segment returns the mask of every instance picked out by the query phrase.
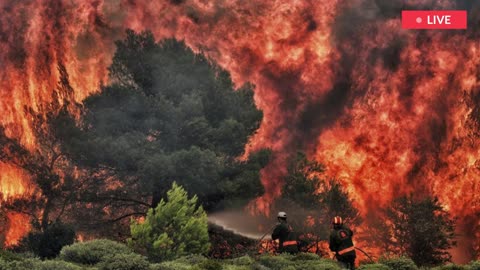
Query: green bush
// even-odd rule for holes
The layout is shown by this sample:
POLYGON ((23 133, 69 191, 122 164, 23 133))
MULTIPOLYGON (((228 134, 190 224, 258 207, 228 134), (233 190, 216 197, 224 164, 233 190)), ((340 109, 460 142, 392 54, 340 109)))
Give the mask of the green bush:
POLYGON ((252 268, 250 266, 240 265, 224 265, 223 268, 223 270, 251 270, 252 268))
POLYGON ((415 264, 410 258, 404 257, 399 257, 397 258, 390 258, 382 259, 378 262, 385 265, 386 265, 392 269, 399 270, 418 270, 418 268, 415 264))
POLYGON ((439 266, 432 269, 434 270, 469 270, 469 268, 467 266, 451 264, 446 264, 448 265, 439 266))
POLYGON ((18 254, 5 250, 1 250, 0 248, 0 259, 4 261, 4 262, 17 261, 22 260, 21 256, 18 255, 18 254))
POLYGON ((132 220, 131 229, 132 238, 129 241, 129 245, 139 252, 148 254, 149 259, 156 262, 167 260, 190 254, 203 254, 207 253, 210 247, 207 216, 202 206, 198 206, 196 195, 189 199, 186 190, 174 182, 171 189, 167 193, 167 201, 162 199, 155 209, 149 209, 145 221, 141 223, 132 220))
POLYGON ((358 270, 388 270, 392 269, 383 264, 376 263, 374 264, 366 264, 359 267, 358 270))
MULTIPOLYGON (((186 263, 184 263, 176 261, 167 261, 169 262, 164 262, 150 265, 150 270, 194 270, 195 268, 193 266, 186 263)), ((196 269, 199 269, 197 266, 196 269)))
POLYGON ((8 262, 1 260, 0 263, 0 270, 37 270, 38 266, 41 262, 40 260, 36 259, 25 259, 27 260, 15 261, 8 262))
POLYGON ((337 262, 327 259, 318 259, 316 260, 312 260, 296 261, 295 264, 295 269, 300 270, 306 269, 313 270, 341 270, 337 262))
POLYGON ((293 256, 283 254, 281 255, 275 256, 267 255, 263 255, 259 257, 258 262, 262 265, 267 267, 273 270, 278 270, 289 269, 286 267, 294 266, 294 262, 291 261, 291 260, 293 256))
POLYGON ((101 270, 149 270, 150 266, 146 258, 138 254, 132 253, 128 254, 115 254, 111 256, 105 257, 102 262, 98 264, 98 269, 101 270))
POLYGON ((253 270, 271 270, 271 269, 263 265, 256 263, 252 265, 251 268, 253 270))
POLYGON ((208 260, 207 258, 201 255, 193 254, 185 256, 184 256, 177 259, 174 261, 177 262, 184 263, 190 265, 197 265, 203 262, 208 260))
POLYGON ((88 265, 94 265, 102 261, 113 254, 129 254, 133 252, 127 246, 117 242, 109 240, 103 239, 97 239, 99 240, 94 240, 80 243, 76 243, 72 245, 64 247, 61 251, 60 256, 64 261, 88 265))
POLYGON ((470 270, 480 270, 480 261, 473 261, 469 263, 470 270))
POLYGON ((52 260, 50 261, 44 261, 40 263, 38 263, 35 269, 36 270, 80 270, 84 269, 76 265, 63 261, 52 260))
POLYGON ((241 257, 235 258, 230 260, 230 264, 231 263, 234 265, 244 266, 245 265, 249 266, 253 264, 254 262, 254 261, 250 256, 246 255, 241 257))
POLYGON ((293 261, 302 260, 319 260, 320 258, 317 254, 313 253, 297 253, 292 259, 293 261))
POLYGON ((222 270, 222 264, 217 261, 213 260, 208 260, 201 262, 199 265, 200 269, 207 270, 222 270))

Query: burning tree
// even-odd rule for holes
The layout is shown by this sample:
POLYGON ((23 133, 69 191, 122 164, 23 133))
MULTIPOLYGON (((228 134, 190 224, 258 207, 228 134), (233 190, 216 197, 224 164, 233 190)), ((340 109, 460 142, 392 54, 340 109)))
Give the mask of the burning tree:
POLYGON ((382 229, 374 232, 383 235, 376 242, 379 247, 386 247, 386 249, 396 255, 401 254, 409 256, 417 265, 426 266, 438 265, 449 261, 451 258, 449 251, 452 247, 456 245, 455 238, 455 221, 439 202, 437 198, 430 197, 416 198, 410 195, 401 197, 393 201, 389 207, 385 210, 385 219, 380 219, 384 224, 382 229))

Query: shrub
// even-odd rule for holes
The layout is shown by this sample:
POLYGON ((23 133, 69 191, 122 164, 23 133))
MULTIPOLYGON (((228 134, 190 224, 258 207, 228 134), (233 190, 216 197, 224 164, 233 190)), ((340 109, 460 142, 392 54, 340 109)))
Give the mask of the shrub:
POLYGON ((271 269, 263 265, 256 263, 252 265, 251 268, 253 270, 271 270, 271 269))
POLYGON ((0 270, 14 270, 12 269, 19 270, 36 270, 39 268, 37 267, 41 262, 41 261, 37 259, 25 259, 27 260, 6 262, 2 260, 0 260, 0 270))
POLYGON ((480 261, 473 261, 469 263, 470 270, 480 270, 480 261))
POLYGON ((251 270, 252 268, 250 266, 240 265, 224 265, 223 269, 226 270, 251 270))
POLYGON ((200 269, 209 270, 222 270, 222 266, 218 261, 212 260, 206 260, 199 264, 200 269))
POLYGON ((203 262, 208 260, 207 258, 201 255, 192 254, 187 256, 181 257, 175 260, 177 262, 183 263, 191 265, 197 265, 203 262))
POLYGON ((150 270, 194 270, 195 268, 191 265, 185 263, 174 261, 167 261, 169 262, 165 262, 154 264, 153 263, 150 267, 150 270))
POLYGON ((18 255, 18 254, 5 250, 1 250, 0 248, 0 259, 4 261, 4 262, 17 261, 22 260, 21 256, 18 255))
POLYGON ((128 243, 138 251, 147 253, 149 258, 154 261, 160 261, 175 258, 189 254, 203 254, 208 252, 210 245, 208 231, 208 224, 206 214, 201 205, 197 207, 197 196, 189 199, 186 191, 180 186, 173 182, 172 188, 167 193, 167 201, 162 200, 155 209, 149 209, 145 222, 139 223, 132 221, 131 228, 131 233, 132 237, 128 243))
POLYGON ((241 266, 245 265, 249 266, 253 264, 254 262, 254 261, 250 256, 246 255, 244 256, 232 259, 230 261, 232 264, 241 266))
POLYGON ((43 231, 33 231, 31 232, 21 240, 18 249, 25 251, 30 251, 41 258, 52 258, 57 257, 63 246, 69 245, 73 243, 75 239, 75 232, 71 226, 65 225, 61 223, 54 223, 45 230, 43 231))
POLYGON ((115 254, 111 256, 104 258, 102 262, 98 266, 98 270, 149 270, 150 268, 149 264, 145 257, 134 253, 128 254, 115 254))
POLYGON ((376 263, 374 264, 366 264, 359 267, 358 270, 389 270, 391 269, 387 266, 383 264, 376 263))
POLYGON ((339 270, 341 269, 338 264, 338 263, 332 260, 326 259, 318 259, 316 260, 315 260, 296 261, 295 266, 296 269, 299 270, 307 269, 312 270, 339 270))
POLYGON ((44 261, 40 263, 38 263, 36 268, 34 269, 37 270, 80 270, 84 269, 78 266, 64 261, 59 261, 53 260, 51 261, 44 261))
POLYGON ((87 265, 93 265, 98 263, 102 261, 107 257, 111 256, 111 254, 128 254, 133 252, 127 246, 120 243, 109 240, 103 239, 97 239, 99 240, 94 240, 80 243, 76 243, 72 245, 64 247, 61 251, 60 256, 65 261, 87 265))
POLYGON ((319 260, 320 258, 317 254, 313 253, 297 253, 292 259, 293 261, 302 260, 319 260))
POLYGON ((380 263, 388 266, 392 269, 399 270, 418 270, 418 268, 415 264, 410 258, 404 257, 397 257, 399 258, 394 258, 382 259, 379 261, 380 263))
POLYGON ((294 263, 290 260, 293 256, 286 255, 272 256, 268 255, 264 255, 259 257, 258 261, 260 264, 265 266, 273 270, 280 270, 287 269, 287 267, 292 266, 293 268, 294 263))
POLYGON ((432 269, 434 270, 469 270, 469 268, 467 266, 451 264, 446 264, 448 265, 439 266, 432 269))

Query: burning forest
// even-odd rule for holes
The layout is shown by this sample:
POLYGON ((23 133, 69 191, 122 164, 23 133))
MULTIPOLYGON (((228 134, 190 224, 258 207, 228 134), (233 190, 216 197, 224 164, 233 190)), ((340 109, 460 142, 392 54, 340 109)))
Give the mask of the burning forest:
MULTIPOLYGON (((428 234, 413 225, 419 220, 431 221, 432 238, 445 240, 432 246, 432 261, 412 257, 418 265, 440 264, 452 259, 459 264, 478 259, 480 252, 480 88, 479 2, 463 0, 417 0, 399 1, 365 0, 296 1, 182 0, 143 1, 139 0, 0 0, 0 191, 1 197, 0 238, 3 248, 20 252, 29 250, 44 258, 54 257, 41 240, 46 235, 62 235, 62 246, 104 237, 129 244, 154 261, 162 261, 154 252, 160 243, 149 248, 139 245, 144 227, 162 221, 157 206, 181 214, 217 224, 249 237, 267 234, 279 211, 287 211, 297 230, 310 240, 303 250, 325 256, 331 218, 342 215, 355 232, 355 244, 376 258, 385 253, 411 256, 415 247, 400 238, 428 234), (467 10, 467 30, 403 30, 401 10, 467 10), (189 210, 168 205, 174 201, 202 207, 189 210), (402 221, 411 231, 401 231, 402 221)), ((248 253, 248 247, 258 251, 257 242, 212 226, 207 230, 195 231, 187 235, 210 234, 211 239, 220 239, 197 253, 232 255, 233 249, 248 253)), ((166 252, 164 258, 176 257, 166 252)))

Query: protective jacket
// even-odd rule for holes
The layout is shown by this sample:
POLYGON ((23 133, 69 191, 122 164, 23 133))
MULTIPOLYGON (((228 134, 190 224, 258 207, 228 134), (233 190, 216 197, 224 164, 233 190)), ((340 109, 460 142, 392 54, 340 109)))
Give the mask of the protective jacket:
POLYGON ((296 235, 293 230, 293 228, 289 225, 288 225, 286 221, 282 221, 277 224, 272 234, 272 239, 275 240, 279 239, 279 250, 282 254, 284 252, 291 253, 298 253, 298 249, 296 235))
POLYGON ((352 241, 353 231, 344 225, 340 225, 342 226, 335 227, 330 234, 329 245, 330 250, 336 253, 337 258, 347 256, 351 256, 356 257, 355 249, 352 241))

